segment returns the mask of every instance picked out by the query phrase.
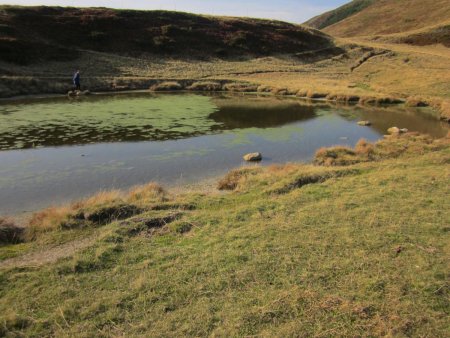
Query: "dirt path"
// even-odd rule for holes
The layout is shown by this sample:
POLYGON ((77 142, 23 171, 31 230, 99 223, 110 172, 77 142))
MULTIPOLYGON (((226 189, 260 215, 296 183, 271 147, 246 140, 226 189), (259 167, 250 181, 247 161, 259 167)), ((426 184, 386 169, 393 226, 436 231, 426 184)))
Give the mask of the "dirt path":
POLYGON ((0 269, 4 268, 23 267, 36 267, 55 262, 59 259, 69 257, 78 251, 88 247, 92 245, 95 241, 96 237, 91 237, 73 241, 57 246, 44 249, 37 252, 34 252, 2 261, 0 261, 0 269))

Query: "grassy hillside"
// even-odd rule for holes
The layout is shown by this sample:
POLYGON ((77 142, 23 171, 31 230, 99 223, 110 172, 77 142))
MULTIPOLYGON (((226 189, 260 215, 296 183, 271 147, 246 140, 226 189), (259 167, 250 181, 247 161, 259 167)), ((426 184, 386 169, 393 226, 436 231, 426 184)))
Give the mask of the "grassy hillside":
POLYGON ((441 22, 446 22, 450 16, 450 0, 376 0, 373 4, 340 21, 326 27, 324 31, 334 36, 345 37, 368 36, 397 33, 424 28, 428 26, 434 26, 441 22))
POLYGON ((322 29, 329 26, 341 21, 361 11, 367 7, 373 4, 376 0, 354 0, 349 3, 342 6, 336 9, 319 15, 305 22, 306 25, 318 29, 322 29))
POLYGON ((361 141, 354 150, 340 147, 320 150, 317 155, 317 166, 292 164, 262 168, 251 168, 234 171, 220 182, 222 188, 235 189, 230 193, 188 193, 173 195, 153 184, 122 195, 118 192, 104 193, 74 205, 40 212, 33 217, 24 243, 0 247, 0 335, 13 336, 193 336, 373 336, 444 337, 448 331, 449 296, 448 273, 450 246, 449 234, 450 138, 434 141, 422 136, 409 134, 387 139, 376 145, 361 141))
POLYGON ((184 13, 161 11, 139 11, 92 8, 85 9, 52 7, 16 7, 2 6, 0 10, 0 60, 22 64, 36 63, 45 60, 67 61, 77 59, 80 55, 80 50, 86 50, 131 56, 140 56, 152 54, 189 58, 206 58, 248 56, 256 56, 307 51, 329 47, 332 43, 325 34, 301 26, 275 21, 240 18, 211 17, 184 13))

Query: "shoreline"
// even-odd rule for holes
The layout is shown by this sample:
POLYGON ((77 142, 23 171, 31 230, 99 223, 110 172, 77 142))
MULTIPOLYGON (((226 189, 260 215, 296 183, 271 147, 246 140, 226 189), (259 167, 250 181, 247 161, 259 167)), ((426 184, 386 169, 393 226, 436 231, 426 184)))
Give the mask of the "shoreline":
MULTIPOLYGON (((204 190, 201 187, 206 185, 209 191, 213 190, 212 186, 217 183, 220 178, 229 171, 224 171, 222 174, 204 178, 190 182, 176 182, 176 184, 171 184, 161 183, 170 190, 178 191, 199 190, 204 190), (200 187, 201 189, 196 189, 200 187)), ((339 102, 328 100, 325 98, 305 98, 294 95, 279 95, 267 92, 242 92, 217 91, 208 93, 224 94, 243 96, 253 96, 258 95, 266 97, 271 97, 297 99, 302 101, 325 102, 332 104, 339 104, 339 102)), ((94 96, 102 96, 123 95, 143 93, 154 94, 196 94, 207 93, 206 91, 167 91, 155 92, 147 90, 129 90, 131 91, 109 92, 98 92, 91 94, 94 96)), ((55 205, 51 203, 44 207, 40 206, 36 208, 32 208, 28 211, 11 213, 7 216, 17 219, 26 219, 34 213, 50 206, 55 205)), ((54 94, 50 95, 38 95, 24 98, 32 100, 35 99, 62 98, 67 96, 54 94)), ((80 197, 70 199, 60 204, 69 204, 90 196, 93 193, 89 193, 80 197)), ((359 103, 351 102, 347 102, 347 106, 357 106, 359 103)), ((277 164, 294 163, 298 163, 295 161, 280 162, 277 164)), ((127 188, 118 189, 124 192, 135 186, 131 186, 127 188)), ((116 188, 112 187, 105 190, 100 189, 97 191, 104 191, 113 190, 116 188)), ((18 100, 18 98, 5 99, 9 102, 14 100, 18 100)), ((382 106, 395 106, 392 104, 385 104, 382 106)), ((309 164, 312 162, 310 161, 306 162, 298 162, 309 164)), ((160 183, 156 179, 154 182, 160 183)), ((242 165, 234 168, 240 168, 242 165)), ((382 139, 381 134, 379 139, 382 139)))
MULTIPOLYGON (((0 104, 17 101, 27 101, 69 97, 70 98, 75 98, 87 96, 98 96, 121 95, 144 93, 155 94, 166 94, 187 93, 198 94, 205 93, 273 96, 279 98, 293 98, 307 101, 332 103, 336 104, 357 105, 372 107, 377 106, 391 106, 402 105, 413 108, 430 107, 437 111, 440 115, 440 119, 450 123, 450 103, 442 98, 424 98, 413 96, 402 95, 402 97, 398 96, 382 95, 357 95, 351 94, 351 91, 345 93, 317 92, 310 90, 293 90, 282 88, 260 85, 247 82, 234 82, 221 80, 226 84, 219 90, 209 90, 206 88, 200 88, 190 89, 186 86, 175 89, 174 88, 164 89, 168 81, 159 81, 155 86, 162 86, 163 88, 144 89, 104 90, 95 90, 86 94, 79 95, 59 94, 58 93, 21 95, 9 97, 0 97, 0 104), (232 86, 226 87, 227 84, 232 86), (232 87, 236 85, 239 87, 232 87)), ((193 85, 197 83, 214 83, 214 80, 208 81, 182 80, 193 85)), ((171 81, 170 85, 176 84, 180 83, 171 81)))

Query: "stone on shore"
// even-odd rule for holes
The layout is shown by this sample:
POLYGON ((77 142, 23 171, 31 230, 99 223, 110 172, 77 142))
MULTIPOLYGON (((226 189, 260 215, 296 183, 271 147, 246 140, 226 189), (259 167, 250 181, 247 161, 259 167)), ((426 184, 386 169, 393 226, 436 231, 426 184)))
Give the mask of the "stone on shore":
POLYGON ((398 134, 400 133, 400 129, 397 127, 392 127, 388 129, 387 132, 392 135, 393 134, 398 134))
POLYGON ((262 154, 258 152, 254 152, 256 153, 250 153, 243 156, 243 159, 246 161, 253 162, 257 161, 261 161, 262 159, 262 154))
POLYGON ((407 128, 403 128, 401 129, 397 127, 392 127, 387 130, 389 134, 396 134, 407 133, 409 130, 407 128))
POLYGON ((361 121, 357 122, 358 125, 363 126, 370 126, 371 124, 371 122, 366 120, 361 121))

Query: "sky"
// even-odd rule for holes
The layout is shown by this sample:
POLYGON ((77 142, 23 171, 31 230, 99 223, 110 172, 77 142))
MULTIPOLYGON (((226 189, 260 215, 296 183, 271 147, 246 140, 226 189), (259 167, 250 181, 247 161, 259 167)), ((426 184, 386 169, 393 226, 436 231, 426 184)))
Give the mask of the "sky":
POLYGON ((21 5, 48 5, 84 7, 107 7, 114 8, 145 9, 149 10, 156 9, 173 10, 204 14, 236 16, 245 16, 274 19, 297 23, 301 23, 315 16, 324 12, 335 8, 351 0, 164 0, 136 0, 132 1, 120 0, 29 0, 18 0, 4 1, 0 0, 0 4, 21 5))

